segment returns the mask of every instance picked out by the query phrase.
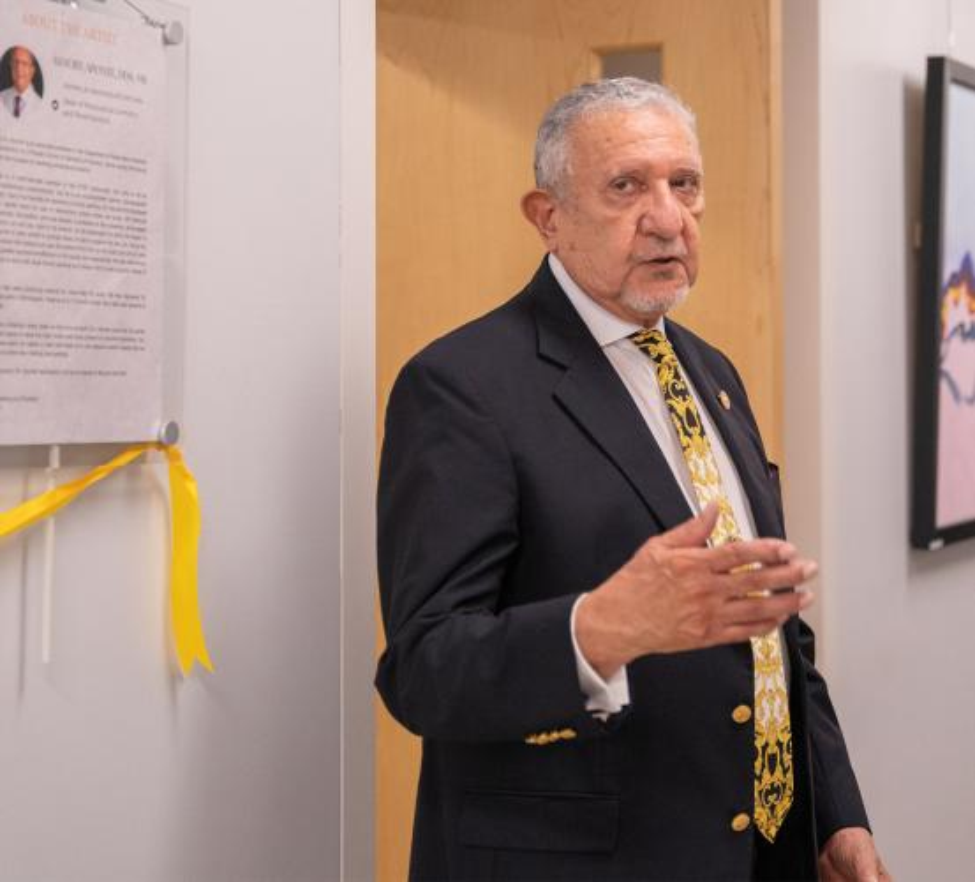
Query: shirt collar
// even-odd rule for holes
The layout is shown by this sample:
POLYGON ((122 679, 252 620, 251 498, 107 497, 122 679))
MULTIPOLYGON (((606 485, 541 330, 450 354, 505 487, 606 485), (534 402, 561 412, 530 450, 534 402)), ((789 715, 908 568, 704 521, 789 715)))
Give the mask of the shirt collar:
MULTIPOLYGON (((642 325, 627 321, 608 311, 583 290, 572 278, 556 255, 549 252, 548 259, 550 268, 561 288, 598 344, 604 348, 630 336, 631 334, 644 330, 642 325)), ((664 325, 662 317, 654 327, 664 333, 664 325)))

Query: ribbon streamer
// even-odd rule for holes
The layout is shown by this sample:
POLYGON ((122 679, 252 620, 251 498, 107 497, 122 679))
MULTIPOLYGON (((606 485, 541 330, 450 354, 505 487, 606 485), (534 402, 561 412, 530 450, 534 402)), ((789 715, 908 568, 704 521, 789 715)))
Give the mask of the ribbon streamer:
POLYGON ((197 574, 198 545, 200 530, 200 511, 197 485, 177 446, 155 443, 135 445, 82 477, 49 490, 5 512, 0 512, 0 539, 31 526, 74 501, 84 491, 129 464, 148 451, 156 449, 165 453, 169 467, 172 535, 172 552, 170 582, 170 605, 173 634, 179 666, 185 677, 197 662, 212 672, 213 666, 206 647, 198 601, 197 574))

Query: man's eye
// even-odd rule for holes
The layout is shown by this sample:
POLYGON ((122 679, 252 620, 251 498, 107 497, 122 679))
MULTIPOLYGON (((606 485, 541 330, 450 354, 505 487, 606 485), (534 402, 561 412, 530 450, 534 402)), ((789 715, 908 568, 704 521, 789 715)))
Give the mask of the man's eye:
POLYGON ((679 193, 687 195, 696 195, 700 188, 700 178, 695 175, 686 175, 675 178, 670 185, 679 193))
POLYGON ((616 192, 624 194, 634 192, 638 189, 637 183, 633 178, 627 177, 617 178, 611 182, 611 188, 616 192))

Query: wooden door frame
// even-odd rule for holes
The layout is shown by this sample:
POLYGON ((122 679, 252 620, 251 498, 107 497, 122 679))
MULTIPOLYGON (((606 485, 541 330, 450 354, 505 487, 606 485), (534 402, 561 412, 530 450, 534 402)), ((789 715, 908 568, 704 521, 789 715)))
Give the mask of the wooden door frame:
POLYGON ((338 650, 341 688, 340 794, 324 796, 340 800, 340 877, 344 880, 367 880, 375 877, 375 708, 372 684, 375 661, 376 624, 374 602, 377 584, 375 558, 376 414, 375 351, 376 329, 375 121, 376 47, 376 5, 358 0, 339 0, 341 95, 340 139, 341 143, 340 266, 341 500, 341 645, 338 650))

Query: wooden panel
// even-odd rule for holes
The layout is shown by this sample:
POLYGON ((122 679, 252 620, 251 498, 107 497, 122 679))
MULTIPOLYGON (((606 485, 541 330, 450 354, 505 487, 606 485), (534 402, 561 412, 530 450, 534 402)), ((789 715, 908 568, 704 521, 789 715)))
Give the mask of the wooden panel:
MULTIPOLYGON (((554 98, 599 71, 599 53, 613 48, 662 46, 664 77, 697 112, 705 164, 707 207, 703 229, 702 270, 696 287, 677 317, 729 353, 743 374, 773 458, 781 448, 779 259, 778 250, 778 0, 613 0, 380 0, 378 7, 378 383, 381 415, 390 386, 403 362, 429 340, 507 299, 525 283, 543 255, 536 235, 520 217, 517 201, 531 186, 532 147, 539 118, 554 98)), ((380 706, 377 739, 377 876, 384 881, 406 877, 418 750, 416 742, 393 723, 380 706)))

